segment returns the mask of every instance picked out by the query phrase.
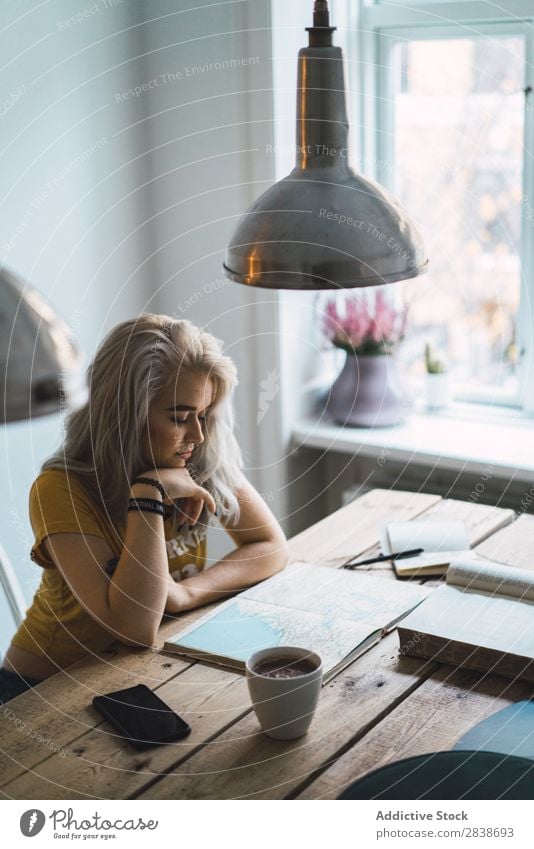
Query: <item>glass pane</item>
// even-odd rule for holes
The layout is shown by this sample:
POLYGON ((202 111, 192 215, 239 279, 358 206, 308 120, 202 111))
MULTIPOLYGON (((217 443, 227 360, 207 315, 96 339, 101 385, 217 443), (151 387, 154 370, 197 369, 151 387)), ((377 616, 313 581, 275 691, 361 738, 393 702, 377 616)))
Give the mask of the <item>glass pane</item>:
POLYGON ((410 41, 394 47, 394 131, 395 193, 424 232, 431 269, 426 276, 400 284, 411 305, 411 333, 402 354, 414 379, 424 373, 422 353, 426 342, 434 343, 445 352, 456 387, 476 393, 483 389, 511 399, 517 390, 516 371, 516 316, 519 302, 524 108, 524 43, 521 37, 494 37, 452 40, 410 41))

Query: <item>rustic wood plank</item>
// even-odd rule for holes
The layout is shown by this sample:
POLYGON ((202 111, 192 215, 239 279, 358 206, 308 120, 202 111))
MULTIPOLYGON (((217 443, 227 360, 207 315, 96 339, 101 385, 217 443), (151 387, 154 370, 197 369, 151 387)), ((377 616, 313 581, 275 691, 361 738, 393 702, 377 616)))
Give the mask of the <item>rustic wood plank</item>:
POLYGON ((515 702, 532 697, 532 685, 495 676, 482 676, 481 674, 440 665, 439 670, 386 716, 366 735, 325 769, 298 797, 304 799, 336 798, 352 781, 385 764, 421 754, 452 749, 456 741, 475 724, 515 702))
MULTIPOLYGON (((466 712, 462 713, 463 725, 456 717, 450 716, 452 709, 446 705, 444 714, 435 716, 438 728, 432 727, 428 737, 423 737, 420 745, 427 745, 428 749, 421 748, 395 751, 383 761, 377 753, 378 744, 374 736, 378 729, 359 743, 353 757, 363 764, 360 772, 351 774, 351 778, 346 780, 346 784, 357 777, 388 762, 387 758, 394 760, 430 751, 452 748, 454 741, 448 746, 446 739, 438 745, 440 723, 450 728, 450 734, 454 734, 456 739, 475 723, 506 706, 523 698, 532 698, 532 685, 522 681, 512 682, 498 676, 457 669, 440 664, 439 671, 433 678, 438 689, 444 680, 452 682, 452 686, 461 689, 461 681, 467 690, 468 701, 459 693, 455 697, 466 712), (483 705, 484 711, 477 714, 477 705, 483 705), (367 745, 371 746, 371 755, 367 758, 367 745), (435 737, 436 745, 432 742, 435 737)), ((521 568, 531 568, 534 560, 534 516, 521 516, 476 546, 477 553, 521 568)), ((326 770, 326 776, 320 778, 303 794, 302 798, 333 798, 339 793, 334 789, 343 778, 329 773, 337 769, 337 765, 326 770)), ((405 712, 416 711, 419 703, 416 699, 425 698, 426 689, 421 687, 421 694, 415 693, 401 706, 394 713, 401 723, 405 712)), ((343 758, 343 765, 339 765, 340 770, 347 770, 352 758, 350 752, 343 758)), ((434 716, 435 704, 427 704, 426 711, 434 716)), ((425 688, 433 687, 432 682, 426 682, 425 688)), ((440 702, 436 695, 435 701, 440 702)))
POLYGON ((412 519, 420 515, 441 500, 440 496, 399 491, 377 489, 369 492, 295 536, 289 541, 292 560, 311 559, 322 562, 326 565, 337 566, 352 557, 362 554, 377 543, 379 536, 379 527, 385 521, 402 521, 412 519))
POLYGON ((164 683, 191 666, 192 662, 176 655, 162 654, 158 650, 167 637, 177 633, 217 605, 212 604, 175 617, 165 616, 153 649, 135 649, 117 641, 106 651, 96 654, 91 658, 78 661, 0 707, 0 734, 1 746, 0 761, 0 786, 48 757, 55 751, 51 746, 65 746, 104 721, 99 714, 97 723, 91 705, 92 696, 143 683, 155 690, 164 683))
POLYGON ((213 604, 176 617, 165 617, 153 649, 134 649, 118 642, 113 643, 112 648, 89 659, 80 660, 42 682, 38 687, 26 691, 0 707, 0 734, 1 746, 0 761, 0 786, 49 757, 59 747, 64 747, 104 721, 99 715, 97 723, 91 706, 92 696, 143 683, 154 690, 192 665, 190 660, 158 651, 166 638, 177 633, 217 605, 213 604))
MULTIPOLYGON (((114 663, 103 672, 98 657, 74 665, 48 679, 36 688, 25 693, 6 704, 0 714, 0 735, 3 741, 4 756, 0 760, 3 786, 28 769, 33 769, 43 761, 53 757, 52 746, 64 749, 73 741, 78 741, 89 729, 102 725, 102 720, 96 719, 90 702, 95 693, 107 692, 142 681, 152 686, 143 675, 149 665, 148 676, 151 668, 169 669, 168 678, 186 668, 188 664, 176 656, 155 654, 149 650, 141 651, 116 643, 114 663)), ((376 509, 375 498, 359 499, 360 508, 353 504, 322 521, 321 537, 331 525, 333 537, 340 518, 344 527, 347 519, 352 518, 354 532, 363 521, 371 540, 376 542, 377 522, 369 519, 369 511, 376 509)), ((166 617, 159 631, 156 646, 161 647, 165 639, 186 627, 214 606, 210 605, 178 617, 166 617)), ((381 510, 389 503, 393 511, 398 510, 398 497, 386 491, 378 494, 381 510)), ((436 497, 411 498, 411 503, 417 502, 418 513, 427 504, 436 502, 436 497)), ((310 546, 314 535, 307 532, 310 546)), ((408 514, 413 515, 415 507, 410 507, 408 514)), ((368 544, 364 538, 362 550, 368 544)))
MULTIPOLYGON (((346 745, 395 703, 410 693, 437 665, 423 663, 419 681, 414 684, 403 675, 406 658, 398 656, 398 634, 394 633, 374 649, 356 661, 322 692, 318 715, 340 718, 340 728, 330 725, 327 733, 317 730, 317 718, 305 741, 286 743, 271 740, 259 732, 255 714, 248 715, 219 738, 216 749, 207 747, 192 758, 180 771, 184 774, 176 778, 166 778, 143 793, 142 798, 239 798, 243 796, 258 798, 280 798, 294 792, 299 782, 346 745), (352 691, 358 698, 351 704, 346 697, 347 683, 352 683, 353 676, 357 676, 361 686, 352 691), (377 676, 382 687, 377 691, 371 680, 377 676), (397 685, 399 697, 391 697, 391 691, 397 685), (366 698, 372 700, 372 709, 366 711, 366 698), (320 735, 315 743, 312 734, 320 735)), ((423 516, 436 519, 461 519, 466 522, 471 544, 475 545, 494 531, 512 521, 514 514, 510 511, 450 499, 429 509, 423 516)), ((387 566, 389 576, 394 580, 391 568, 387 566)))
POLYGON ((477 552, 482 555, 506 564, 523 568, 534 570, 534 515, 522 515, 510 526, 488 539, 477 548, 477 552))
MULTIPOLYGON (((190 675, 204 690, 195 703, 193 690, 179 696, 174 709, 184 714, 184 704, 199 712, 204 699, 209 703, 217 698, 216 688, 210 693, 210 682, 227 680, 230 692, 243 690, 242 699, 231 722, 244 715, 250 706, 244 680, 232 673, 198 665, 191 667, 177 656, 133 649, 118 644, 113 660, 95 658, 75 664, 27 693, 7 703, 31 732, 45 734, 52 744, 64 747, 65 757, 49 752, 46 741, 38 742, 18 729, 8 714, 0 718, 5 756, 0 764, 5 769, 6 799, 17 785, 15 779, 25 771, 38 768, 34 786, 29 772, 19 778, 28 795, 12 798, 61 798, 54 783, 58 775, 68 776, 66 798, 73 798, 71 784, 80 790, 82 798, 125 798, 124 786, 130 795, 140 794, 154 776, 172 767, 164 747, 157 754, 163 761, 144 763, 146 753, 134 752, 137 759, 130 767, 132 749, 121 741, 102 733, 103 722, 90 704, 93 695, 144 681, 170 703, 174 693, 183 689, 174 676, 186 685, 190 675), (115 757, 119 758, 121 780, 117 781, 115 757), (52 796, 43 795, 45 788, 53 787, 52 796), (171 686, 170 699, 162 694, 171 686), (135 779, 131 785, 129 776, 133 773, 135 779), (69 769, 64 769, 68 757, 69 769)), ((444 518, 466 518, 474 542, 502 521, 504 511, 479 505, 449 500, 441 502, 440 497, 380 490, 369 493, 291 540, 292 559, 300 559, 299 552, 307 552, 305 559, 316 559, 327 551, 329 564, 337 565, 358 552, 363 554, 377 543, 378 529, 383 521, 402 520, 432 513, 444 518)), ((186 746, 176 763, 182 763, 192 756, 197 746, 223 732, 228 722, 207 722, 197 714, 191 723, 198 726, 195 733, 182 744, 186 746)), ((166 617, 158 634, 157 646, 216 605, 211 605, 176 618, 166 617)), ((342 687, 337 680, 364 675, 362 663, 376 651, 389 651, 384 641, 329 686, 342 687)), ((255 735, 261 737, 262 745, 279 745, 262 735, 255 735)), ((422 660, 404 658, 406 663, 425 664, 422 660)), ((239 722, 257 722, 251 715, 239 722)), ((382 710, 387 710, 387 699, 382 699, 382 710)), ((156 786, 170 779, 158 779, 156 786)))
MULTIPOLYGON (((171 768, 173 764, 186 758, 201 745, 251 709, 243 676, 222 670, 216 670, 196 664, 158 688, 158 695, 192 725, 192 733, 184 740, 142 751, 133 749, 109 724, 103 723, 64 748, 64 757, 53 755, 13 781, 3 786, 2 791, 8 798, 25 799, 113 799, 124 799, 140 789, 156 776, 171 768)), ((91 707, 94 725, 99 714, 91 707)))
POLYGON ((463 520, 466 524, 471 547, 478 547, 481 543, 506 527, 513 533, 512 526, 514 527, 515 514, 513 510, 453 499, 444 499, 438 504, 432 507, 420 517, 422 521, 439 520, 447 521, 452 520, 463 520))
POLYGON ((316 715, 307 736, 293 741, 278 741, 270 739, 260 731, 256 716, 252 711, 229 728, 210 745, 205 746, 185 762, 175 765, 173 772, 138 794, 136 798, 166 799, 171 798, 187 799, 284 798, 329 757, 333 757, 340 748, 375 722, 386 711, 419 685, 439 665, 415 658, 399 657, 397 635, 391 634, 323 688, 316 715))
POLYGON ((34 769, 38 763, 53 756, 58 747, 63 748, 103 721, 102 717, 93 710, 91 703, 93 696, 141 683, 145 684, 155 690, 168 680, 188 668, 192 664, 180 658, 157 654, 146 650, 137 651, 118 644, 115 650, 72 665, 0 707, 0 786, 4 785, 26 770, 34 769))

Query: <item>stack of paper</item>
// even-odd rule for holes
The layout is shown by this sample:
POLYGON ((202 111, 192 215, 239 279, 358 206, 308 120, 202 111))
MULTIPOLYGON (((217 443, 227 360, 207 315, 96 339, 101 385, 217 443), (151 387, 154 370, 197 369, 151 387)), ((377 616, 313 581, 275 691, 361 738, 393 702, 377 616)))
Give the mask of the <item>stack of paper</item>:
POLYGON ((466 558, 454 559, 447 573, 446 583, 430 593, 428 598, 399 624, 401 653, 427 658, 454 665, 534 682, 534 571, 470 556, 466 558))

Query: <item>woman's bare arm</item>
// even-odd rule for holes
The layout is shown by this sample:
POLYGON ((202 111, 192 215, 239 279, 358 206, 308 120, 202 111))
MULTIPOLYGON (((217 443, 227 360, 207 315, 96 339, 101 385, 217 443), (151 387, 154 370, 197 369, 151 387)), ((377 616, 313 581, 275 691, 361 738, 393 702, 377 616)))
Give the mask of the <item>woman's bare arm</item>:
MULTIPOLYGON (((118 563, 108 587, 108 603, 114 624, 128 633, 133 633, 143 642, 152 644, 159 628, 167 599, 169 568, 165 541, 164 522, 162 515, 144 511, 129 511, 123 548, 118 563)), ((131 490, 132 497, 146 497, 162 501, 161 495, 152 487, 142 484, 133 484, 131 490)))
MULTIPOLYGON (((165 542, 163 517, 154 513, 131 511, 128 516, 123 549, 111 580, 104 569, 113 554, 107 542, 99 537, 74 533, 58 533, 48 536, 44 546, 74 595, 90 615, 115 638, 130 645, 152 646, 163 615, 168 592, 168 562, 165 542)), ((132 488, 132 496, 156 498, 159 493, 154 489, 136 483, 132 488)))
POLYGON ((241 507, 239 521, 232 526, 226 524, 225 528, 238 547, 223 557, 215 564, 201 573, 170 585, 165 612, 176 613, 191 609, 214 601, 223 600, 229 596, 278 572, 287 564, 289 557, 289 547, 285 536, 278 522, 260 495, 248 480, 244 479, 236 493, 241 507))

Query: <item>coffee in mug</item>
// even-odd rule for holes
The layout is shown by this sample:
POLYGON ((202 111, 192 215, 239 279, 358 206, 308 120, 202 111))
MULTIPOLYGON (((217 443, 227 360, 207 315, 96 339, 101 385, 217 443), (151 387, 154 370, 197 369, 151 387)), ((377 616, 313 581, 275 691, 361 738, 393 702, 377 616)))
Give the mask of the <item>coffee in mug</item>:
POLYGON ((285 646, 267 649, 255 653, 246 662, 247 683, 253 706, 262 730, 269 736, 276 739, 293 739, 303 736, 310 726, 317 704, 322 683, 323 669, 321 658, 315 653, 306 648, 285 646))
POLYGON ((253 672, 259 675, 275 678, 293 678, 308 674, 316 669, 316 665, 307 658, 297 659, 274 658, 261 661, 253 667, 253 672))

